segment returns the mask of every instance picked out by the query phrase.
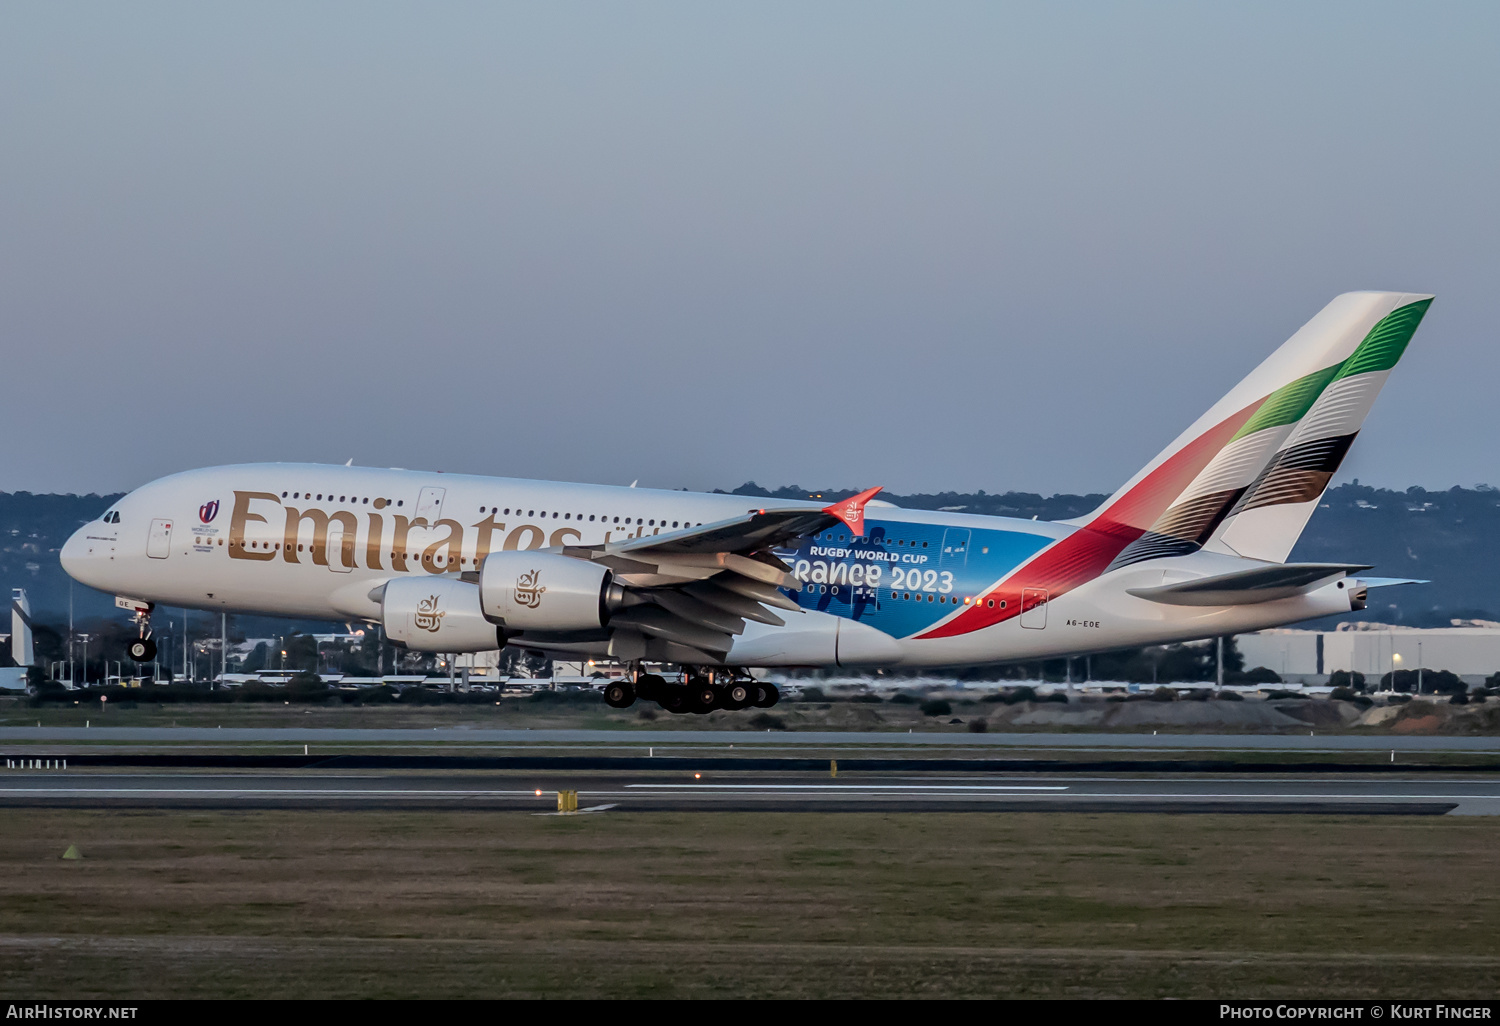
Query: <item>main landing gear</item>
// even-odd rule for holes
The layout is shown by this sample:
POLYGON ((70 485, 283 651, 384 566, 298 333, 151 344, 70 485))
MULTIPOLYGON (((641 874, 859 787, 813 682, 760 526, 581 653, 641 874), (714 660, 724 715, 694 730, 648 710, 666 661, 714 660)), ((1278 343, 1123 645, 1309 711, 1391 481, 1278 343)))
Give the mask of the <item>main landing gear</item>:
POLYGON ((637 672, 633 680, 616 681, 606 688, 603 698, 610 707, 621 709, 630 707, 637 699, 656 702, 660 707, 675 714, 705 714, 717 709, 739 710, 751 707, 767 708, 776 705, 781 695, 774 685, 755 681, 731 672, 721 671, 703 671, 687 668, 681 681, 670 681, 661 675, 637 672))
POLYGON ((151 607, 136 607, 134 617, 139 637, 126 645, 126 656, 135 663, 145 663, 153 661, 157 654, 157 646, 152 636, 150 624, 151 607))

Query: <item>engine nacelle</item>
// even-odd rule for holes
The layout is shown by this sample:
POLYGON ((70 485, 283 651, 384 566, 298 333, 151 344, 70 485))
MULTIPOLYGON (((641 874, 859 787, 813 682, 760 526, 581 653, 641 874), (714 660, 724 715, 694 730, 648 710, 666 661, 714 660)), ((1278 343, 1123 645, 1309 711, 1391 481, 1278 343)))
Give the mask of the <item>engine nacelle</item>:
POLYGON ((412 650, 443 653, 489 651, 505 645, 504 632, 484 617, 480 602, 480 588, 476 585, 455 578, 398 578, 385 584, 381 600, 383 625, 388 638, 412 650))
POLYGON ((479 591, 484 617, 511 633, 526 630, 556 631, 598 629, 608 622, 612 574, 608 568, 587 561, 553 553, 535 553, 517 550, 488 553, 481 570, 479 591))

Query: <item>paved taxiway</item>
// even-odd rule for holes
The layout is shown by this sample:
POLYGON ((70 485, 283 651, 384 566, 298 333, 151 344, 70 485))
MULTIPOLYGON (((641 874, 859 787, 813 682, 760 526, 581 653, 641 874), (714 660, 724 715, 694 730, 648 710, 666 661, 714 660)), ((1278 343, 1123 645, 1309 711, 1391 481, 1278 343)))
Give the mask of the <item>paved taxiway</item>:
POLYGON ((1500 815, 1500 780, 1408 778, 1268 779, 1224 779, 1200 776, 1163 778, 1064 775, 1020 777, 862 774, 851 780, 806 774, 686 773, 443 773, 410 774, 290 772, 270 773, 133 772, 9 771, 0 780, 0 806, 123 808, 458 808, 551 811, 559 789, 578 790, 580 808, 607 805, 618 812, 658 810, 701 811, 1121 811, 1500 815))
POLYGON ((346 746, 458 743, 503 746, 569 745, 576 746, 662 745, 749 746, 839 748, 852 746, 1002 748, 1081 750, 1336 751, 1433 751, 1500 752, 1500 736, 1470 737, 1434 736, 1374 736, 1306 733, 1288 734, 1011 733, 785 732, 686 730, 514 730, 453 728, 413 729, 269 728, 122 728, 0 727, 0 742, 105 743, 221 745, 279 743, 346 746))

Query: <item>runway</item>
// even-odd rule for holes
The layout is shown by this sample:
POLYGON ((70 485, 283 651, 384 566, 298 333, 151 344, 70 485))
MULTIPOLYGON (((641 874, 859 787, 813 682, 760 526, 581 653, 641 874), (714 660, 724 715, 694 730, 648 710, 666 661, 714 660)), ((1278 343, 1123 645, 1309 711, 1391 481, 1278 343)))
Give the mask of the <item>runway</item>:
POLYGON ((1419 736, 1320 734, 1313 730, 1296 734, 1214 734, 1078 733, 840 732, 743 731, 632 729, 610 730, 539 730, 443 728, 426 729, 240 728, 2 727, 0 742, 167 744, 182 745, 297 744, 343 746, 382 746, 445 743, 508 747, 559 746, 605 747, 666 745, 783 747, 796 749, 865 747, 886 748, 932 747, 989 750, 1009 748, 1072 750, 1158 750, 1347 752, 1360 751, 1500 753, 1500 736, 1419 736))
POLYGON ((1197 776, 1164 779, 1116 776, 973 776, 861 774, 852 779, 810 774, 694 773, 448 773, 408 774, 295 772, 267 773, 138 772, 124 773, 33 770, 9 772, 0 782, 0 807, 158 808, 459 809, 555 812, 557 790, 577 790, 580 808, 623 814, 635 811, 923 812, 958 811, 1395 814, 1500 815, 1500 780, 1408 778, 1226 779, 1197 776))

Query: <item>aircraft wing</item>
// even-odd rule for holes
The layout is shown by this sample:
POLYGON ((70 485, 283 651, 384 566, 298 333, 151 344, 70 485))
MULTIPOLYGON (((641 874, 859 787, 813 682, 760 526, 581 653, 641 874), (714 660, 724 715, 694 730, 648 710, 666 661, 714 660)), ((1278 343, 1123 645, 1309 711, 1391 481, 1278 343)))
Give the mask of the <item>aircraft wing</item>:
MULTIPOLYGON (((602 544, 562 547, 563 554, 608 566, 624 593, 609 623, 611 655, 686 663, 721 660, 749 620, 780 627, 786 622, 771 609, 800 609, 781 589, 800 591, 803 585, 771 550, 797 539, 842 523, 857 535, 863 531, 863 509, 878 487, 824 509, 803 507, 755 508, 737 517, 664 534, 602 544)), ((526 633, 520 640, 549 648, 597 640, 526 633)))
POLYGON ((1172 605, 1211 606, 1250 604, 1271 601, 1296 595, 1338 576, 1353 574, 1371 568, 1366 565, 1308 563, 1270 564, 1271 565, 1151 588, 1126 589, 1128 594, 1153 601, 1172 605))

